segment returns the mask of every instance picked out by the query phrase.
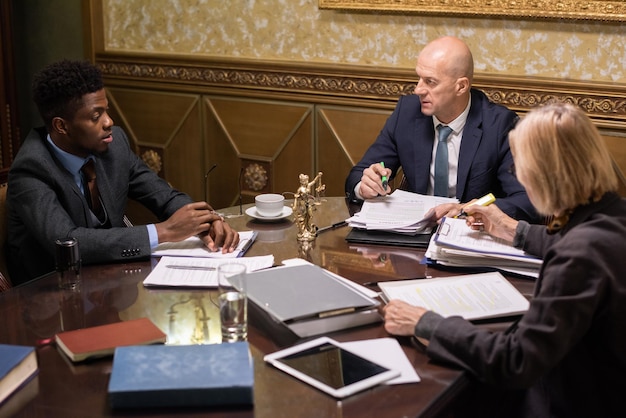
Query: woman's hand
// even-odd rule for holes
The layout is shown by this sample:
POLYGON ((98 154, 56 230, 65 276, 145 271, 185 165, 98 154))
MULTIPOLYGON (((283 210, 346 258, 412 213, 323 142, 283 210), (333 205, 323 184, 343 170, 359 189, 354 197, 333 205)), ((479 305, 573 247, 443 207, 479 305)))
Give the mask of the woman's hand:
POLYGON ((424 308, 411 305, 403 301, 397 300, 392 300, 383 308, 384 322, 385 320, 384 326, 386 331, 394 335, 413 336, 415 327, 418 322, 426 311, 424 308))
POLYGON ((474 205, 466 206, 464 209, 467 214, 466 222, 469 227, 475 230, 483 230, 493 237, 501 238, 508 242, 512 243, 514 239, 517 226, 519 222, 503 213, 495 204, 486 206, 474 205))

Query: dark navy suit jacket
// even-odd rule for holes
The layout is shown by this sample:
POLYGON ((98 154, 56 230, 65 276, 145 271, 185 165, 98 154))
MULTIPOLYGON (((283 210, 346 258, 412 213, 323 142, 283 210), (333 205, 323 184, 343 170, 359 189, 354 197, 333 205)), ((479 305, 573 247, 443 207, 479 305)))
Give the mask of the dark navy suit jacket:
MULTIPOLYGON (((539 218, 524 189, 511 172, 513 162, 508 140, 508 133, 513 127, 518 119, 517 115, 505 107, 489 101, 485 94, 478 90, 471 89, 471 105, 463 133, 459 155, 456 198, 463 203, 491 192, 497 197, 496 203, 499 208, 513 218, 537 222, 539 218)), ((353 167, 346 180, 346 194, 352 201, 357 200, 353 190, 361 178, 363 170, 374 163, 384 161, 386 167, 391 169, 395 175, 401 166, 408 183, 407 190, 426 195, 428 187, 434 138, 433 117, 422 114, 420 101, 418 95, 408 95, 400 98, 394 111, 385 124, 377 139, 366 152, 362 159, 353 167)))

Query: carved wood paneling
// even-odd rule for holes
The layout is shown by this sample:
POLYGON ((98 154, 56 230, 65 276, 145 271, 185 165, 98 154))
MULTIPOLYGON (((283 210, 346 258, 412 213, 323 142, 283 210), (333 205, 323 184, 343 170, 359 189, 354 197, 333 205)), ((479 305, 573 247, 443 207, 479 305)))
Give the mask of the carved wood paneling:
POLYGON ((313 167, 312 105, 274 101, 209 96, 204 99, 206 132, 205 138, 209 160, 219 165, 208 179, 210 202, 217 207, 231 206, 239 201, 239 188, 241 187, 243 203, 254 202, 254 196, 260 193, 292 191, 297 189, 298 174, 302 171, 309 174, 313 167))
POLYGON ((158 174, 175 187, 188 193, 195 199, 203 199, 202 183, 195 180, 203 177, 205 167, 204 156, 204 142, 201 136, 201 124, 199 96, 186 94, 108 87, 108 94, 112 117, 116 124, 124 128, 137 153, 153 168, 159 168, 158 174))
MULTIPOLYGON (((201 133, 201 112, 198 95, 111 87, 107 88, 111 116, 115 124, 120 126, 125 130, 136 153, 156 172, 174 187, 189 194, 196 200, 202 200, 204 196, 202 181, 206 164, 204 158, 204 143, 201 133)), ((155 217, 141 206, 131 203, 128 209, 128 215, 134 224, 156 221, 155 217)))
MULTIPOLYGON (((191 84, 197 89, 212 91, 217 88, 229 88, 230 94, 271 93, 283 97, 287 94, 295 100, 306 100, 317 103, 365 104, 374 108, 389 107, 401 94, 411 94, 415 85, 415 73, 411 70, 384 69, 342 65, 304 65, 259 61, 231 60, 206 60, 201 62, 186 60, 174 64, 155 57, 137 58, 138 62, 128 62, 128 57, 118 57, 107 55, 97 61, 103 71, 110 79, 147 81, 168 84, 175 83, 180 90, 191 84)), ((555 79, 511 77, 486 74, 475 74, 474 86, 485 91, 493 101, 521 111, 556 100, 573 102, 583 107, 591 117, 600 122, 611 123, 615 121, 626 124, 626 86, 621 84, 574 81, 555 79)))
POLYGON ((359 161, 371 143, 375 140, 391 111, 380 111, 375 109, 319 106, 317 112, 318 170, 323 172, 328 196, 340 196, 344 194, 344 183, 347 174, 354 164, 359 161))

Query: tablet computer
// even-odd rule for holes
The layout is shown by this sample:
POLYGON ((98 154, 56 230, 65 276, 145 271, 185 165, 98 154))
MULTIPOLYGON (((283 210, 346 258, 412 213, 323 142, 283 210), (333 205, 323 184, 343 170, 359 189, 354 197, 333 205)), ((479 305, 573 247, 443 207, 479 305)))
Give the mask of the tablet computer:
POLYGON ((343 347, 338 342, 327 337, 322 337, 266 355, 264 360, 279 369, 337 398, 343 398, 401 375, 399 371, 392 370, 366 359, 343 347))

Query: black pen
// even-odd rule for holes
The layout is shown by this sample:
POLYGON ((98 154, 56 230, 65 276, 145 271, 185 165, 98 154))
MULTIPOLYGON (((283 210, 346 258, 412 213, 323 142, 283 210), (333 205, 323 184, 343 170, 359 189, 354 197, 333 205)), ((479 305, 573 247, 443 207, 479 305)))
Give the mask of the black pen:
POLYGON ((216 267, 205 266, 193 265, 166 265, 166 268, 174 269, 191 270, 198 270, 211 271, 216 270, 216 267))
MULTIPOLYGON (((423 277, 418 277, 404 278, 393 280, 389 280, 390 282, 393 281, 415 280, 430 278, 428 277, 430 276, 421 276, 423 277)), ((382 282, 374 281, 370 281, 372 282, 367 282, 363 283, 364 286, 373 287, 378 286, 379 282, 380 284, 382 282)))
POLYGON ((328 230, 334 229, 345 226, 348 224, 345 220, 333 224, 329 226, 324 227, 317 230, 317 234, 319 235, 319 234, 328 230))

